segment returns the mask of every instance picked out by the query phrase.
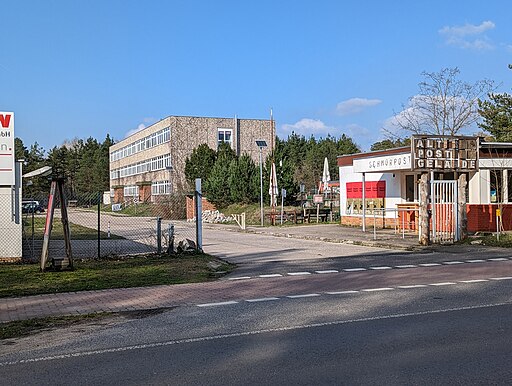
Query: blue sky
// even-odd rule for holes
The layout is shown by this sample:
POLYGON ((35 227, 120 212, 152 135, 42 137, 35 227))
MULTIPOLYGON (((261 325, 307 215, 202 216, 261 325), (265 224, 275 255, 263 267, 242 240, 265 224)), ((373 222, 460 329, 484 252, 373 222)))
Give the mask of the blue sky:
POLYGON ((383 139, 382 127, 417 92, 422 71, 435 72, 447 67, 459 67, 461 79, 471 82, 488 77, 500 84, 498 91, 512 92, 512 71, 506 67, 512 60, 512 4, 508 1, 335 1, 267 0, 241 1, 149 1, 47 1, 1 0, 2 21, 0 41, 3 52, 0 62, 0 111, 14 111, 16 115, 16 134, 28 146, 36 141, 47 150, 75 137, 104 139, 107 133, 119 141, 129 132, 171 115, 258 118, 268 118, 272 106, 279 136, 285 139, 292 130, 307 136, 348 135, 366 151, 373 142, 383 139))

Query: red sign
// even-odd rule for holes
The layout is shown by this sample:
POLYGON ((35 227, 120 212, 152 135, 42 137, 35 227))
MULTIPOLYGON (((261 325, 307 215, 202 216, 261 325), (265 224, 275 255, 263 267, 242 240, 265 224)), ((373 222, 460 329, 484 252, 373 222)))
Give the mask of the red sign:
MULTIPOLYGON (((369 181, 365 183, 365 198, 385 198, 386 192, 386 181, 369 181)), ((362 193, 363 191, 362 186, 362 182, 346 182, 346 188, 347 198, 351 198, 355 199, 363 197, 362 193)))

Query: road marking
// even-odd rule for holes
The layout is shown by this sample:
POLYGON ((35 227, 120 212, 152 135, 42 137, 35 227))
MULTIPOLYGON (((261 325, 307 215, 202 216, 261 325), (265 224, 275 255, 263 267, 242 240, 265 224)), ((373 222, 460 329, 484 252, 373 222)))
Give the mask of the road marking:
POLYGON ((5 362, 0 362, 0 367, 10 366, 31 363, 43 362, 107 354, 164 347, 183 344, 203 342, 217 340, 243 337, 259 335, 278 332, 292 331, 343 325, 347 324, 364 323, 371 321, 398 319, 407 318, 425 315, 432 315, 491 308, 495 307, 510 306, 511 302, 502 302, 482 305, 441 309, 435 310, 406 313, 391 314, 380 316, 350 319, 308 324, 296 325, 281 327, 248 331, 228 334, 213 335, 152 343, 110 348, 49 356, 31 358, 5 362))
POLYGON ((391 267, 387 266, 373 266, 369 267, 369 269, 374 270, 383 270, 392 269, 391 267))
POLYGON ((369 292, 386 291, 392 290, 395 288, 387 287, 383 287, 381 288, 364 289, 363 289, 360 291, 369 292))
POLYGON ((269 297, 267 298, 249 299, 245 300, 248 302, 258 302, 273 301, 278 300, 281 298, 275 297, 269 297))
POLYGON ((291 272, 287 273, 288 275, 293 276, 307 275, 311 275, 311 272, 307 272, 305 271, 303 272, 291 272))
POLYGON ((197 304, 198 307, 211 307, 216 306, 231 305, 239 303, 236 301, 225 301, 227 302, 209 303, 201 304, 197 304))
POLYGON ((451 282, 442 282, 438 283, 434 283, 428 284, 431 286, 441 286, 454 285, 457 283, 451 282))
POLYGON ((396 268, 415 268, 418 266, 413 264, 409 264, 407 265, 398 265, 394 267, 396 268))
POLYGON ((343 269, 343 271, 348 272, 364 271, 366 271, 366 268, 349 268, 347 269, 343 269))
POLYGON ((359 291, 355 290, 348 290, 346 291, 340 291, 330 292, 326 292, 326 294, 331 295, 337 295, 352 294, 359 293, 359 291))
POLYGON ((512 277, 492 277, 494 278, 490 278, 490 280, 511 280, 512 278, 512 277))
POLYGON ((464 283, 476 283, 483 282, 487 282, 490 280, 484 279, 475 279, 473 280, 463 280, 459 282, 464 283))
POLYGON ((296 295, 290 295, 285 297, 292 299, 305 298, 312 297, 316 297, 320 296, 320 294, 314 293, 310 294, 306 294, 296 295))
POLYGON ((506 258, 491 258, 486 260, 491 261, 495 261, 493 262, 500 261, 507 261, 510 259, 506 258))
POLYGON ((422 288, 427 287, 427 285, 422 284, 419 284, 415 285, 406 285, 398 286, 397 288, 403 289, 407 289, 422 288))
POLYGON ((282 275, 280 274, 262 274, 264 275, 259 275, 260 278, 269 278, 278 277, 282 277, 282 275))
POLYGON ((444 262, 443 263, 443 264, 448 265, 462 264, 465 262, 459 261, 446 261, 444 262))
POLYGON ((419 265, 419 266, 426 267, 438 266, 442 264, 438 263, 422 263, 420 264, 419 265))
POLYGON ((335 273, 339 273, 339 271, 337 270, 319 270, 314 272, 317 272, 315 273, 322 274, 335 273))
POLYGON ((236 277, 226 279, 228 280, 233 280, 231 281, 239 280, 243 280, 252 278, 249 276, 244 276, 242 277, 236 277))
POLYGON ((466 260, 466 262, 471 263, 481 263, 486 261, 481 259, 480 259, 477 259, 473 260, 466 260))

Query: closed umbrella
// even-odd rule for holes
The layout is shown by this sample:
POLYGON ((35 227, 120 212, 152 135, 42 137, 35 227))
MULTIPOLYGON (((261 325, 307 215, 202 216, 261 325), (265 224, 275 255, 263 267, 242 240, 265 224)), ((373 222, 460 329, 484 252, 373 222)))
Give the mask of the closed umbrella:
POLYGON ((324 161, 324 165, 322 178, 323 190, 325 193, 328 189, 328 182, 331 180, 330 175, 328 161, 327 157, 325 157, 324 161))
POLYGON ((272 163, 271 171, 270 176, 270 184, 269 189, 270 201, 270 205, 274 208, 277 204, 278 189, 277 182, 276 168, 275 163, 272 163))

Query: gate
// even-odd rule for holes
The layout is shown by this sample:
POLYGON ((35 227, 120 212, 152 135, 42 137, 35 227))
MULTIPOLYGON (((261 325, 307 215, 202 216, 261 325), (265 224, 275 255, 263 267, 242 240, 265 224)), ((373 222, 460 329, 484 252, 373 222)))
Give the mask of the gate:
POLYGON ((460 240, 458 212, 458 181, 455 180, 451 181, 442 180, 440 181, 431 181, 431 240, 435 243, 451 243, 460 240))

